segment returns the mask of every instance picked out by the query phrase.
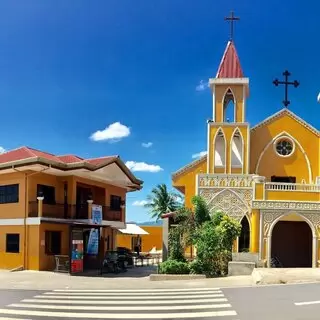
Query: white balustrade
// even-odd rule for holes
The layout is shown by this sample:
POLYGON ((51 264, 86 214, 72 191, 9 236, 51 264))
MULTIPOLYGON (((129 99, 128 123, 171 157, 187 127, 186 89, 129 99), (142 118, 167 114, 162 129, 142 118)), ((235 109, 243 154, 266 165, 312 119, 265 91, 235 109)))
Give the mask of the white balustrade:
POLYGON ((309 192, 320 192, 320 185, 312 184, 306 184, 286 183, 282 183, 268 182, 266 183, 265 184, 265 188, 266 190, 275 191, 290 191, 309 192))

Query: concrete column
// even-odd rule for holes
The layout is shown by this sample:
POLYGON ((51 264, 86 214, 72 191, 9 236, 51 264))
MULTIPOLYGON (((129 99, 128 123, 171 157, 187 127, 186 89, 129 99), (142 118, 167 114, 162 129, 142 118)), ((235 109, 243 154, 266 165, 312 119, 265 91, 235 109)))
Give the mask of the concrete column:
POLYGON ((317 236, 313 236, 312 251, 312 267, 315 268, 317 267, 317 259, 318 261, 317 253, 318 249, 317 248, 317 236))
POLYGON ((41 219, 43 212, 43 202, 44 198, 43 196, 39 196, 38 198, 37 196, 38 204, 38 217, 40 217, 41 219))
POLYGON ((87 200, 88 206, 88 219, 91 220, 92 220, 92 208, 93 200, 87 200))
POLYGON ((264 236, 263 231, 264 233, 263 226, 263 212, 260 211, 259 232, 259 260, 262 260, 263 256, 264 244, 264 236))
POLYGON ((271 236, 268 236, 267 239, 267 267, 270 268, 271 266, 271 236))
POLYGON ((255 209, 252 210, 251 225, 250 245, 251 251, 252 253, 256 253, 259 251, 259 247, 260 225, 260 214, 259 210, 255 209))

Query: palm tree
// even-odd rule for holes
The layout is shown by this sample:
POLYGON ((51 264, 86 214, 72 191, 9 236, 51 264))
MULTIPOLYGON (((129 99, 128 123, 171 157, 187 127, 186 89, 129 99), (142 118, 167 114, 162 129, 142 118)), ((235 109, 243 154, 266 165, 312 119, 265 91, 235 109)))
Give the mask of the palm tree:
POLYGON ((147 203, 145 206, 145 208, 149 209, 151 217, 157 221, 160 219, 163 214, 176 211, 183 205, 179 201, 181 198, 181 196, 173 192, 168 191, 166 184, 160 184, 151 190, 151 194, 147 196, 147 203))

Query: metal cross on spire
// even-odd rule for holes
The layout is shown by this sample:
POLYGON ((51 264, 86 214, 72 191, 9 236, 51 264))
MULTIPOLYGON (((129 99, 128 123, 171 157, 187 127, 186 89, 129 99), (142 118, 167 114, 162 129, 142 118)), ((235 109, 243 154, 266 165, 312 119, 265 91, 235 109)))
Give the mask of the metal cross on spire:
POLYGON ((277 86, 280 84, 284 84, 285 86, 285 98, 283 102, 284 106, 287 107, 290 103, 290 101, 288 99, 288 87, 289 85, 293 85, 295 88, 299 86, 299 82, 296 80, 295 80, 292 82, 288 81, 288 77, 292 74, 287 70, 283 72, 283 76, 285 77, 285 81, 280 81, 276 78, 273 82, 274 85, 277 86))
POLYGON ((223 19, 229 22, 230 22, 230 40, 233 40, 234 28, 234 23, 235 21, 239 21, 240 19, 240 17, 236 17, 234 14, 234 11, 231 11, 229 17, 226 17, 223 19))

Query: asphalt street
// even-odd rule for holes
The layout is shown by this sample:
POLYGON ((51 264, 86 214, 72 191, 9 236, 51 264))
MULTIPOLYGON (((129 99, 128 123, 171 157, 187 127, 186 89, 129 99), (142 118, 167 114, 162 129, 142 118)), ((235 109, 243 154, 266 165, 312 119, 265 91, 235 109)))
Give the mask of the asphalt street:
POLYGON ((115 319, 187 319, 257 320, 298 320, 319 319, 320 309, 320 284, 306 284, 302 285, 288 285, 240 288, 199 288, 171 289, 99 290, 90 289, 80 290, 73 290, 65 289, 50 291, 12 290, 0 290, 0 320, 9 319, 19 320, 32 319, 115 319))

